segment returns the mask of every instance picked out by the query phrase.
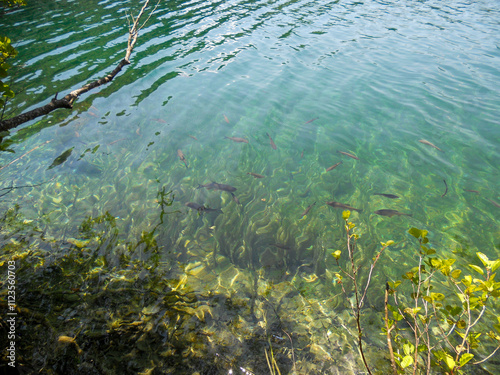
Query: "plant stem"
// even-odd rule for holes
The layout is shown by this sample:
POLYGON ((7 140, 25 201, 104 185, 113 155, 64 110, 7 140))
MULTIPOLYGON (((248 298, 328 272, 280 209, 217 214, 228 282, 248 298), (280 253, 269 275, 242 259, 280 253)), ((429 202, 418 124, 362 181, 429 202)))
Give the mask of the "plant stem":
POLYGON ((388 310, 388 296, 389 286, 390 285, 386 284, 385 299, 384 303, 385 305, 385 321, 387 336, 387 341, 390 355, 391 365, 393 372, 394 375, 398 375, 397 369, 394 356, 391 337, 391 333, 395 326, 394 323, 389 329, 388 310))
POLYGON ((354 256, 353 254, 355 245, 352 245, 350 241, 351 237, 349 228, 346 224, 347 238, 347 246, 351 265, 353 285, 354 285, 356 302, 355 311, 356 322, 358 331, 358 345, 363 362, 366 369, 369 375, 373 375, 369 367, 364 353, 362 339, 362 330, 360 322, 360 315, 361 306, 359 297, 359 293, 356 275, 357 271, 356 267, 354 263, 354 256))

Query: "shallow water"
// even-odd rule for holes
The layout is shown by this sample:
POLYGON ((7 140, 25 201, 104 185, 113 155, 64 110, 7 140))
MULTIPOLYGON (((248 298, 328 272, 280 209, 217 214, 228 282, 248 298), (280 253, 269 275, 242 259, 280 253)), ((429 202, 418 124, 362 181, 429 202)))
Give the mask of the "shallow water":
MULTIPOLYGON (((303 371, 319 371, 318 363, 352 355, 341 349, 353 344, 352 337, 328 340, 331 325, 350 320, 331 277, 335 267, 331 251, 345 248, 342 210, 325 205, 332 199, 363 211, 351 214, 361 238, 358 243, 364 265, 375 255, 381 241, 397 241, 380 259, 369 300, 378 309, 384 284, 415 265, 417 244, 407 232, 410 226, 428 230, 432 244, 442 256, 458 257, 459 262, 478 262, 474 254, 480 250, 492 259, 499 256, 500 69, 500 8, 495 2, 453 2, 227 1, 171 1, 161 4, 141 32, 130 63, 109 85, 81 96, 72 112, 60 110, 11 132, 9 150, 0 154, 2 188, 21 187, 0 198, 1 212, 18 204, 21 218, 32 222, 44 236, 31 235, 33 227, 20 229, 20 234, 37 244, 53 241, 62 255, 88 248, 107 258, 112 280, 120 266, 136 278, 137 271, 123 260, 122 254, 129 252, 129 261, 159 259, 159 268, 202 299, 206 292, 242 300, 237 314, 243 321, 231 337, 216 323, 218 336, 242 342, 260 327, 281 338, 283 327, 296 333, 295 346, 303 371), (82 221, 108 213, 113 219, 113 237, 76 246, 97 236, 82 231, 82 221), (184 205, 189 201, 223 211, 199 214, 184 205), (213 182, 235 187, 234 197, 229 192, 196 187, 213 182), (374 211, 391 208, 412 216, 379 216, 374 211), (173 200, 162 212, 160 190, 173 200), (234 142, 226 137, 244 137, 249 143, 234 142), (396 194, 400 199, 390 199, 375 193, 396 194), (187 164, 180 160, 176 150, 182 150, 187 164), (355 155, 359 160, 340 154, 338 150, 355 155), (316 202, 307 215, 300 217, 307 207, 316 202), (272 320, 295 314, 278 324, 272 320), (342 161, 334 170, 325 169, 342 161), (249 172, 265 176, 256 179, 249 172)), ((42 1, 1 17, 0 24, 19 49, 12 71, 12 86, 17 93, 6 109, 6 117, 31 109, 109 73, 125 54, 128 13, 136 14, 139 6, 129 1, 42 1)), ((247 369, 253 354, 251 345, 224 354, 225 367, 234 357, 247 369)), ((370 344, 379 347, 377 325, 370 344)), ((320 370, 333 373, 336 365, 329 364, 320 370)), ((357 369, 361 364, 354 359, 346 361, 357 369)), ((233 310, 217 306, 219 315, 233 310)), ((217 348, 232 346, 222 339, 217 348)), ((12 238, 11 234, 2 241, 5 247, 12 238)))

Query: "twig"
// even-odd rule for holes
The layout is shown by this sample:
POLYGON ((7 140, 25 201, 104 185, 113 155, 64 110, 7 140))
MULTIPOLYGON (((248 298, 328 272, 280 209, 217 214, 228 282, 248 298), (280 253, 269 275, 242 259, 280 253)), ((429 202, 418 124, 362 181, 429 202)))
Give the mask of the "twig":
POLYGON ((293 366, 294 372, 295 373, 297 372, 296 368, 296 364, 294 356, 294 352, 293 343, 291 336, 284 330, 282 328, 282 330, 288 337, 291 343, 292 355, 293 366))
POLYGON ((371 280, 372 273, 376 263, 380 257, 382 253, 388 246, 384 246, 379 252, 375 258, 370 268, 370 269, 367 282, 365 288, 363 295, 361 299, 361 305, 363 305, 363 302, 367 293, 368 288, 370 284, 371 280))
POLYGON ((486 361, 490 358, 500 349, 500 344, 491 354, 482 360, 480 361, 474 362, 471 364, 475 365, 480 364, 486 361))
POLYGON ((398 375, 397 369, 395 361, 393 349, 392 344, 391 334, 392 330, 396 327, 394 322, 391 327, 389 327, 388 310, 388 304, 389 286, 390 285, 386 284, 385 299, 385 320, 387 340, 390 355, 391 365, 394 375, 398 375))
POLYGON ((157 4, 155 6, 151 12, 150 13, 148 17, 143 24, 139 27, 138 31, 142 29, 146 24, 149 20, 154 12, 157 8, 160 3, 161 0, 158 0, 157 4))
MULTIPOLYGON (((83 94, 95 88, 108 83, 112 81, 117 74, 121 71, 124 66, 130 64, 130 57, 138 37, 139 30, 146 24, 144 22, 142 26, 138 27, 140 19, 149 3, 149 0, 146 0, 144 5, 129 31, 128 44, 124 59, 122 59, 114 70, 106 76, 83 86, 82 87, 71 92, 61 99, 54 98, 47 104, 41 107, 39 107, 6 120, 0 120, 0 131, 8 131, 26 122, 47 114, 57 109, 62 108, 73 109, 73 103, 83 94)), ((159 1, 153 10, 154 11, 158 7, 159 1)), ((151 13, 146 21, 151 17, 151 13)))
POLYGON ((2 196, 6 195, 15 189, 19 189, 29 187, 36 187, 41 185, 47 183, 55 178, 55 176, 49 180, 42 182, 38 184, 32 185, 14 186, 12 185, 9 187, 4 188, 0 189, 0 191, 3 190, 8 190, 8 191, 0 195, 0 197, 4 197, 2 196))
POLYGON ((373 375, 369 367, 364 353, 362 340, 363 332, 361 326, 360 318, 361 312, 360 314, 361 306, 359 296, 359 291, 356 277, 357 269, 354 263, 354 258, 353 253, 355 245, 351 245, 351 238, 349 226, 346 224, 345 228, 347 233, 347 245, 351 266, 353 283, 355 291, 356 305, 355 312, 355 317, 358 333, 357 337, 358 345, 363 362, 368 374, 373 375))

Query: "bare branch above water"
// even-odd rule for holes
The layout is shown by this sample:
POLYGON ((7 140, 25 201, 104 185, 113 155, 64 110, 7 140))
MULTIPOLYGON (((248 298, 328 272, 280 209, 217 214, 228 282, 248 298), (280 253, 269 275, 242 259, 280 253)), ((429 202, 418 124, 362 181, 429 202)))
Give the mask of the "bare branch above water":
POLYGON ((22 124, 41 116, 48 114, 53 111, 61 108, 72 109, 75 101, 83 94, 95 88, 106 84, 110 82, 119 74, 123 67, 130 64, 130 57, 132 53, 141 29, 145 26, 152 14, 158 7, 160 0, 156 4, 149 14, 148 18, 140 25, 141 18, 144 14, 149 4, 150 0, 146 0, 136 19, 132 18, 134 22, 129 28, 129 32, 128 43, 125 56, 119 63, 113 71, 104 77, 89 83, 71 92, 62 98, 57 100, 57 92, 51 101, 47 104, 16 116, 6 120, 0 120, 0 131, 8 131, 22 124))

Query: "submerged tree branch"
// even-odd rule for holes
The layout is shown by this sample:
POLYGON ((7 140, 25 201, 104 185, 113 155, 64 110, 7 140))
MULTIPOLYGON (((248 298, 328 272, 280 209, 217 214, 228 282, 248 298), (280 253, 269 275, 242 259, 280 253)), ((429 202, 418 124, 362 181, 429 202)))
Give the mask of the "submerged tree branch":
POLYGON ((117 74, 121 71, 124 66, 130 64, 130 57, 138 37, 140 31, 144 26, 158 6, 160 1, 159 0, 147 19, 142 25, 139 25, 140 20, 146 9, 150 0, 146 0, 141 10, 129 30, 128 44, 124 59, 122 59, 114 70, 106 76, 97 80, 87 84, 82 87, 71 92, 61 99, 57 99, 57 95, 47 104, 6 120, 0 120, 0 132, 10 130, 24 123, 49 113, 57 109, 62 108, 72 109, 74 103, 79 96, 95 88, 108 83, 112 81, 117 74))

